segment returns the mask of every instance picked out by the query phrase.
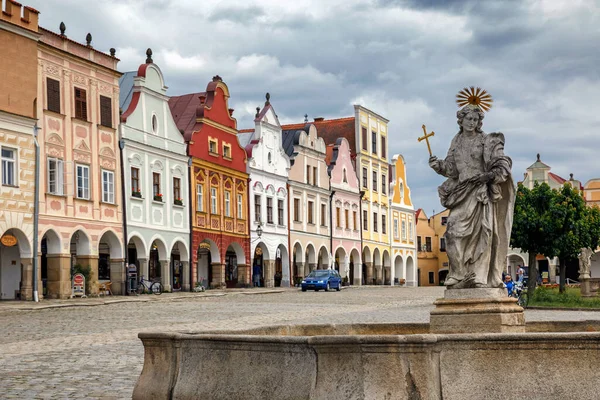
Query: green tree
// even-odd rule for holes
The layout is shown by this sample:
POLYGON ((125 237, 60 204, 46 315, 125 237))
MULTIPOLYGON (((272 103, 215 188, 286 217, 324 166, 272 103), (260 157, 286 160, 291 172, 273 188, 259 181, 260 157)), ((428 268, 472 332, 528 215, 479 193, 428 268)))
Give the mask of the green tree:
POLYGON ((594 249, 598 247, 600 228, 600 214, 597 207, 587 207, 581 192, 569 184, 565 184, 562 188, 557 191, 550 211, 552 227, 553 248, 560 261, 560 281, 559 292, 563 293, 565 289, 567 261, 571 260, 577 257, 582 248, 590 248, 594 249))
POLYGON ((537 254, 543 254, 549 257, 554 257, 553 238, 552 232, 554 228, 551 218, 550 210, 558 193, 552 190, 547 183, 538 184, 537 181, 531 190, 519 183, 516 195, 510 245, 513 247, 518 248, 529 253, 529 269, 528 292, 532 294, 536 286, 538 273, 536 259, 537 254))

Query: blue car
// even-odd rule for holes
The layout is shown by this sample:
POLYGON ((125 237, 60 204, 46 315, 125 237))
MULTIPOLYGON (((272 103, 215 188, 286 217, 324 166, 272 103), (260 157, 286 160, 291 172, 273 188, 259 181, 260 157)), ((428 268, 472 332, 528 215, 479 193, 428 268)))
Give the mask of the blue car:
POLYGON ((309 289, 317 291, 321 289, 328 291, 331 289, 335 289, 340 292, 341 287, 342 279, 339 273, 335 270, 325 269, 327 270, 314 270, 307 276, 302 280, 301 287, 303 292, 309 289))

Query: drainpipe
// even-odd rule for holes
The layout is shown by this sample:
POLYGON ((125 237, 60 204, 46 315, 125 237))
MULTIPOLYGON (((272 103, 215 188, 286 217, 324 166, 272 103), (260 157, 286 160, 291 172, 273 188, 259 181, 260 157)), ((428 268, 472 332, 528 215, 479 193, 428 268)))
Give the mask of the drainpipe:
POLYGON ((125 178, 124 150, 125 146, 125 141, 122 137, 122 126, 123 125, 119 124, 120 137, 119 141, 120 157, 121 169, 120 174, 121 176, 122 204, 123 232, 124 254, 124 260, 125 278, 123 290, 123 295, 128 295, 127 289, 129 282, 128 276, 129 270, 128 247, 128 243, 127 236, 128 238, 127 223, 127 198, 125 178))
POLYGON ((362 277, 364 276, 363 272, 362 274, 364 261, 363 256, 363 225, 362 227, 363 219, 362 200, 365 194, 365 191, 360 191, 359 207, 360 235, 360 241, 361 255, 360 253, 361 259, 361 276, 360 278, 362 283, 362 277))
POLYGON ((35 182, 34 193, 34 220, 33 227, 34 229, 33 236, 33 302, 39 302, 38 287, 38 238, 39 216, 39 182, 40 154, 39 144, 37 139, 39 127, 37 127, 37 121, 33 129, 33 133, 35 149, 35 174, 34 178, 35 182))
MULTIPOLYGON (((336 192, 335 190, 331 190, 331 183, 330 186, 330 190, 331 192, 329 197, 330 225, 329 223, 330 229, 330 257, 334 258, 333 249, 333 227, 332 223, 333 223, 332 203, 332 199, 336 192)), ((334 265, 335 263, 335 259, 333 259, 333 263, 329 265, 334 265)))
POLYGON ((194 249, 192 244, 193 236, 193 220, 192 193, 194 189, 193 184, 193 162, 192 157, 188 156, 188 211, 189 221, 188 226, 190 231, 189 234, 189 246, 188 267, 189 271, 190 293, 195 289, 195 283, 193 277, 193 270, 192 266, 194 249))
POLYGON ((289 264, 288 262, 290 281, 290 287, 295 287, 295 277, 293 274, 293 259, 292 252, 295 249, 291 249, 290 231, 291 227, 290 222, 290 214, 289 210, 291 209, 290 200, 294 201, 291 196, 289 183, 286 182, 287 198, 288 202, 287 217, 287 228, 288 248, 288 252, 289 264))
MULTIPOLYGON (((246 189, 247 197, 247 212, 246 219, 248 223, 248 249, 246 267, 249 272, 250 281, 249 282, 249 287, 253 287, 253 264, 254 254, 250 254, 252 245, 251 232, 252 226, 252 222, 250 216, 251 216, 250 203, 250 186, 252 179, 248 175, 247 182, 247 191, 246 189)), ((237 198, 236 201, 237 204, 237 198)), ((263 263, 263 269, 264 265, 263 263)), ((264 275, 264 269, 263 270, 264 275)), ((248 271, 247 274, 248 277, 248 271)))

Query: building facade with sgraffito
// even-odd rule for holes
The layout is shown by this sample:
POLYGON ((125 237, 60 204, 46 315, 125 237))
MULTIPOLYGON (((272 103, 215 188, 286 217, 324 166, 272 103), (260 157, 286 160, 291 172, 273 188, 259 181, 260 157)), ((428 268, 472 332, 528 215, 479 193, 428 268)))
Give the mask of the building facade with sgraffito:
POLYGON ((59 33, 39 27, 37 112, 39 120, 40 166, 39 228, 41 272, 48 298, 67 298, 71 293, 71 268, 90 269, 88 287, 92 293, 96 293, 99 283, 123 280, 123 250, 121 178, 118 141, 119 91, 118 80, 121 75, 117 70, 118 60, 113 49, 107 54, 94 48, 92 35, 88 33, 83 44, 69 37, 65 25, 61 24, 59 33))

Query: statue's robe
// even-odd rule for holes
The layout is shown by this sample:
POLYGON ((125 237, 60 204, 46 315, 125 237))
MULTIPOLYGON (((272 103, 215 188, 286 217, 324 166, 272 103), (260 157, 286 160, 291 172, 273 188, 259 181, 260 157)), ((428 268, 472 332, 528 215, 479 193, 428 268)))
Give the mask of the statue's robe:
POLYGON ((465 147, 459 132, 453 140, 446 158, 441 164, 441 173, 448 178, 438 189, 442 205, 450 210, 447 222, 446 243, 449 262, 449 272, 446 283, 451 286, 470 276, 471 283, 465 287, 502 287, 502 272, 505 267, 511 232, 515 195, 511 172, 512 162, 510 158, 504 155, 504 135, 500 133, 478 133, 479 137, 472 146, 465 147), (488 172, 493 173, 493 179, 486 183, 480 182, 479 177, 488 172))

